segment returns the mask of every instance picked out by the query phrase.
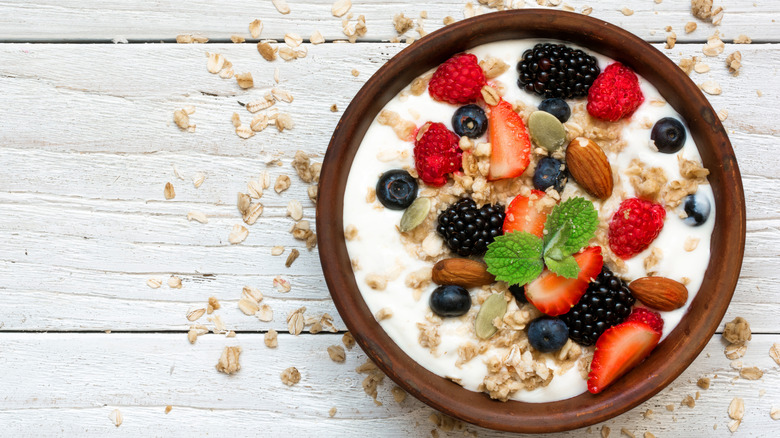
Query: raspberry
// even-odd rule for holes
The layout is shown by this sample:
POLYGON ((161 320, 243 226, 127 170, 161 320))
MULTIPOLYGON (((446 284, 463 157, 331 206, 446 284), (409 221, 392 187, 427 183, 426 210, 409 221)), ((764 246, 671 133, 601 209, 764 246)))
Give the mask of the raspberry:
POLYGON ((627 259, 645 250, 658 235, 663 227, 666 211, 661 205, 637 198, 631 198, 623 201, 612 218, 609 227, 609 244, 612 251, 621 258, 627 259))
POLYGON ((422 134, 418 133, 414 149, 415 164, 418 175, 422 181, 431 186, 441 186, 446 183, 448 174, 462 169, 462 152, 459 146, 459 139, 457 135, 447 129, 444 124, 428 122, 419 129, 422 134))
POLYGON ((481 89, 486 83, 484 72, 478 63, 477 57, 472 54, 461 53, 454 56, 440 65, 434 73, 429 83, 429 93, 433 99, 454 104, 466 104, 475 102, 481 95, 481 89))
POLYGON ((587 109, 591 116, 601 119, 614 122, 631 115, 641 104, 644 100, 636 74, 626 66, 616 62, 608 66, 595 80, 589 90, 587 109))
POLYGON ((641 322, 651 327, 655 331, 660 334, 662 334, 663 330, 664 321, 659 313, 642 307, 636 307, 625 321, 636 321, 641 322))

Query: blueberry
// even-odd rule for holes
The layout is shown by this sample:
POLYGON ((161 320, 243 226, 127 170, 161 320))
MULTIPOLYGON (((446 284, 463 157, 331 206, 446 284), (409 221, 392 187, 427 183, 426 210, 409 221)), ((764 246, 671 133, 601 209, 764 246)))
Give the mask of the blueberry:
POLYGON ((660 152, 669 154, 678 152, 683 147, 686 140, 686 133, 684 125, 676 118, 666 117, 659 120, 653 127, 651 133, 651 138, 660 152))
POLYGON ((429 305, 434 313, 443 317, 451 317, 464 315, 468 312, 471 306, 471 298, 469 292, 464 288, 460 286, 450 285, 446 285, 437 287, 430 296, 429 305))
POLYGON ((456 110, 452 118, 452 124, 454 132, 459 136, 466 136, 473 139, 479 138, 486 132, 488 125, 487 117, 483 109, 475 104, 470 104, 461 107, 456 110))
POLYGON ((544 191, 549 187, 553 186, 555 190, 561 193, 567 181, 567 174, 565 165, 560 160, 550 157, 544 157, 538 162, 534 172, 533 181, 534 187, 538 190, 544 191))
POLYGON ((518 285, 510 285, 509 290, 515 299, 518 305, 521 305, 528 302, 525 296, 525 290, 524 286, 518 285))
POLYGON ((541 317, 530 322, 527 331, 528 340, 533 348, 543 353, 557 351, 566 343, 569 333, 568 328, 564 322, 557 318, 541 317))
POLYGON ((540 110, 551 114, 557 118, 561 123, 565 123, 571 116, 571 109, 567 103, 562 98, 548 98, 541 102, 538 108, 540 110))
POLYGON ((416 199, 418 187, 417 181, 406 170, 395 169, 386 172, 382 174, 377 183, 376 190, 376 194, 379 201, 387 208, 393 210, 404 210, 416 199))
POLYGON ((693 226, 700 226, 706 222, 710 214, 711 206, 709 200, 704 195, 692 194, 694 195, 689 195, 684 198, 683 205, 684 210, 687 216, 683 221, 688 225, 693 226))

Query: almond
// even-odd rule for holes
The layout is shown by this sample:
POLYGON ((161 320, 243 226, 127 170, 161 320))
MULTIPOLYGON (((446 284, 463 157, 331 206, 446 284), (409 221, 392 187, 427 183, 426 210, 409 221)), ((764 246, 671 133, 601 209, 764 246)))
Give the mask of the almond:
POLYGON ((586 192, 599 199, 605 199, 611 196, 613 188, 613 182, 611 166, 603 150, 592 140, 582 137, 577 137, 570 142, 566 151, 566 162, 570 173, 576 181, 586 192))
POLYGON ((495 277, 491 274, 487 272, 487 267, 484 263, 464 258, 452 258, 442 260, 436 263, 432 270, 432 279, 434 283, 441 285, 458 285, 466 288, 485 285, 495 282, 495 277))
POLYGON ((688 296, 687 288, 681 283, 668 278, 660 277, 644 277, 634 280, 629 284, 629 288, 634 296, 644 304, 653 309, 664 311, 669 311, 680 308, 687 302, 688 296))

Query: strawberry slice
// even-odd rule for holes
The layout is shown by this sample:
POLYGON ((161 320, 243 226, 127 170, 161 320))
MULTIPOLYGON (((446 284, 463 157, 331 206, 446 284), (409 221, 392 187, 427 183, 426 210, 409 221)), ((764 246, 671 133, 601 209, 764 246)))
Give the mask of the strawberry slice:
POLYGON ((490 160, 489 180, 494 180, 519 177, 523 173, 530 163, 531 144, 527 130, 521 117, 513 110, 512 105, 502 99, 498 104, 490 109, 488 124, 492 149, 490 160))
POLYGON ((533 199, 519 195, 507 206, 503 228, 504 235, 514 231, 526 231, 539 237, 543 237, 543 231, 546 219, 552 208, 548 207, 541 208, 541 205, 535 205, 545 195, 544 191, 532 190, 533 199))
POLYGON ((568 312, 573 305, 577 303, 584 294, 591 279, 597 277, 601 271, 603 264, 600 246, 590 246, 573 256, 581 269, 577 278, 568 279, 553 273, 546 268, 541 275, 526 286, 525 291, 526 298, 541 312, 550 316, 557 316, 568 312))
POLYGON ((591 370, 588 376, 588 389, 591 393, 596 394, 602 391, 613 382, 645 359, 659 342, 661 334, 647 324, 637 321, 628 321, 605 330, 596 343, 596 348, 591 365, 591 370))

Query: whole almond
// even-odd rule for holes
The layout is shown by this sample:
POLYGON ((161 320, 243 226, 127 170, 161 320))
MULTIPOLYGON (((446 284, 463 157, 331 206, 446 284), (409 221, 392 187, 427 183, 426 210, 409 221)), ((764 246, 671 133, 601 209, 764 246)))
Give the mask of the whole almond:
POLYGON ((432 279, 434 283, 441 285, 457 285, 467 288, 491 284, 495 281, 495 277, 491 274, 487 272, 487 267, 484 263, 464 258, 452 258, 442 260, 436 263, 432 270, 432 279))
POLYGON ((577 137, 570 142, 566 151, 566 163, 570 173, 575 180, 586 192, 599 199, 605 199, 611 196, 613 188, 613 182, 611 166, 603 150, 592 140, 582 137, 577 137))
POLYGON ((688 296, 687 288, 683 284, 671 279, 663 277, 643 277, 633 281, 629 284, 629 288, 634 296, 644 304, 653 309, 664 311, 669 311, 680 308, 687 302, 688 296))

